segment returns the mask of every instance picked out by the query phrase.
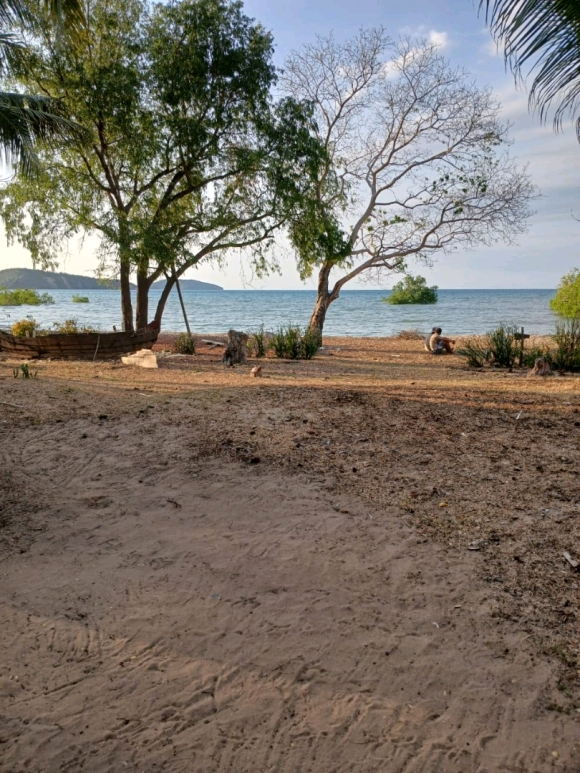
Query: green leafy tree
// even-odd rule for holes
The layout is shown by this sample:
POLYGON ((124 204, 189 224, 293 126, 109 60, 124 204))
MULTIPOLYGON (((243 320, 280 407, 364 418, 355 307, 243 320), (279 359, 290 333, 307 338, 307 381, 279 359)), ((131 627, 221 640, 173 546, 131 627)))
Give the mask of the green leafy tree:
POLYGON ((73 54, 59 45, 48 25, 44 27, 19 75, 24 87, 34 83, 47 95, 60 101, 91 137, 42 151, 44 171, 37 180, 14 180, 0 195, 0 210, 8 235, 29 249, 35 264, 49 266, 61 253, 71 236, 93 233, 99 237, 102 270, 119 274, 124 329, 144 327, 149 322, 148 295, 152 283, 165 275, 168 279, 154 316, 159 323, 173 283, 189 268, 204 259, 223 260, 227 250, 249 248, 257 272, 270 267, 274 233, 284 224, 316 174, 323 151, 313 133, 308 109, 289 97, 274 103, 270 93, 276 79, 270 34, 243 13, 241 3, 222 0, 185 0, 168 5, 149 5, 138 0, 97 0, 91 7, 89 45, 73 54), (129 282, 132 272, 137 276, 137 301, 134 315, 129 282))
POLYGON ((394 46, 380 29, 362 30, 355 38, 339 45, 332 37, 322 38, 292 54, 286 63, 281 81, 287 93, 297 100, 306 99, 313 104, 319 139, 328 154, 312 186, 311 196, 290 230, 302 279, 318 274, 317 299, 309 326, 322 332, 327 310, 347 283, 358 277, 379 280, 390 273, 404 271, 410 257, 429 263, 437 254, 502 241, 508 242, 524 229, 535 191, 530 181, 503 150, 508 130, 499 120, 499 106, 489 90, 477 88, 462 70, 453 70, 431 44, 406 39, 394 46))
POLYGON ((404 279, 394 285, 391 293, 385 300, 392 305, 415 304, 435 304, 438 300, 438 290, 437 286, 428 287, 424 277, 407 275, 404 279))
POLYGON ((569 115, 576 119, 576 130, 580 140, 580 118, 579 114, 580 98, 580 5, 577 0, 480 0, 480 8, 485 8, 491 31, 495 39, 504 46, 506 59, 510 62, 516 74, 521 75, 524 69, 534 73, 530 94, 530 105, 539 109, 541 116, 545 117, 552 105, 556 105, 554 121, 556 127, 560 126, 564 118, 569 115))
POLYGON ((550 302, 550 306, 555 313, 562 317, 570 319, 580 319, 580 269, 573 269, 561 279, 555 296, 550 302))
MULTIPOLYGON (((50 142, 57 138, 67 138, 78 132, 78 127, 64 115, 59 103, 44 95, 34 95, 13 91, 0 91, 0 158, 20 171, 29 174, 39 166, 35 148, 38 142, 50 142)), ((60 36, 61 44, 74 48, 82 39, 85 29, 85 17, 80 0, 47 0, 43 3, 29 4, 20 0, 0 0, 0 77, 4 78, 9 75, 11 67, 22 61, 24 46, 22 40, 12 31, 16 27, 29 32, 42 17, 51 24, 60 36)))

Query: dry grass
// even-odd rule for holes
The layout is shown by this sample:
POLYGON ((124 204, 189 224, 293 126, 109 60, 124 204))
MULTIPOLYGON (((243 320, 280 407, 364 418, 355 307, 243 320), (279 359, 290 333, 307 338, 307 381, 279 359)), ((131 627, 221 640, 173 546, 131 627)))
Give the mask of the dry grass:
MULTIPOLYGON (((422 536, 446 546, 451 555, 477 546, 482 556, 481 578, 493 591, 496 615, 516 619, 545 655, 562 661, 560 711, 580 708, 580 622, 578 615, 580 576, 562 559, 564 550, 580 560, 580 443, 580 377, 527 378, 524 372, 469 371, 461 358, 428 356, 421 341, 399 337, 391 339, 328 338, 314 361, 281 361, 270 358, 229 370, 221 365, 222 349, 199 344, 196 356, 162 358, 159 371, 133 369, 114 363, 41 362, 37 381, 12 380, 13 362, 0 362, 2 400, 22 408, 0 405, 0 440, 17 443, 19 427, 30 423, 65 422, 83 416, 143 415, 152 410, 161 412, 164 422, 191 426, 191 459, 211 455, 274 466, 323 480, 328 486, 356 493, 380 515, 381 507, 394 504, 422 536), (249 369, 258 362, 264 369, 263 379, 249 378, 249 369)), ((18 541, 18 526, 4 528, 11 541, 18 541)), ((170 349, 170 338, 156 347, 170 349)))

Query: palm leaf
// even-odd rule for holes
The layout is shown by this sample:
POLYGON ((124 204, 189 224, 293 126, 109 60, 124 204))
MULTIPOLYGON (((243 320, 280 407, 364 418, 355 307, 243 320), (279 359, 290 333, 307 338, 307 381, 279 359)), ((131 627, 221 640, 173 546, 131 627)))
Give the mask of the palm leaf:
POLYGON ((0 91, 0 156, 5 163, 10 164, 25 174, 32 175, 39 169, 39 161, 35 148, 38 143, 52 144, 60 140, 82 139, 84 130, 61 114, 58 103, 47 98, 0 91))
POLYGON ((580 140, 580 30, 580 3, 576 0, 480 0, 480 8, 485 7, 492 34, 496 40, 505 46, 505 55, 516 74, 523 75, 525 69, 534 76, 530 92, 530 105, 537 109, 544 120, 551 108, 555 106, 554 123, 558 129, 567 115, 576 118, 576 130, 580 140))

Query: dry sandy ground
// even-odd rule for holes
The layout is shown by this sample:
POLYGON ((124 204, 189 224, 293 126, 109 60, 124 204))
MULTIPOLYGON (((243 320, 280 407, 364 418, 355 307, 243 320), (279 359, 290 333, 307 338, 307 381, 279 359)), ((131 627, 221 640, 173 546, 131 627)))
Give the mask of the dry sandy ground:
POLYGON ((159 371, 130 370, 111 363, 40 363, 37 380, 12 379, 13 362, 0 363, 0 771, 140 771, 380 773, 532 773, 580 770, 579 576, 562 558, 563 549, 578 557, 580 383, 577 378, 528 379, 516 374, 466 372, 458 359, 427 357, 414 342, 334 340, 313 363, 265 362, 263 380, 248 378, 249 367, 223 370, 216 350, 164 361, 159 371))

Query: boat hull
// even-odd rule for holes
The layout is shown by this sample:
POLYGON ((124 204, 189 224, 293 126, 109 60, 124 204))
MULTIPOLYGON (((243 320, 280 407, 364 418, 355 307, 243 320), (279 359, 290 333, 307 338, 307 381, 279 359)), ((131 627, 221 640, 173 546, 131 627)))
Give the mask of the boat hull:
POLYGON ((87 333, 69 334, 51 334, 34 337, 19 337, 0 331, 0 352, 28 358, 75 359, 98 359, 118 356, 144 349, 151 349, 157 339, 159 331, 156 329, 147 328, 133 332, 87 333))

